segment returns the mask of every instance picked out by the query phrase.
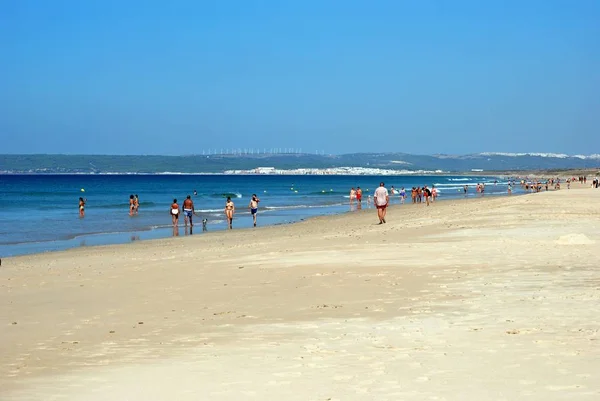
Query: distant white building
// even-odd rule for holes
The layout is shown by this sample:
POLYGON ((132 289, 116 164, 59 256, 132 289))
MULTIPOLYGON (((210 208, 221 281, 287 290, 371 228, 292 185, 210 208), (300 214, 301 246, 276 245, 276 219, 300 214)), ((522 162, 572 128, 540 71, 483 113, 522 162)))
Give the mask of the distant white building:
POLYGON ((274 174, 276 173, 276 169, 273 167, 258 167, 255 169, 255 173, 260 174, 274 174))

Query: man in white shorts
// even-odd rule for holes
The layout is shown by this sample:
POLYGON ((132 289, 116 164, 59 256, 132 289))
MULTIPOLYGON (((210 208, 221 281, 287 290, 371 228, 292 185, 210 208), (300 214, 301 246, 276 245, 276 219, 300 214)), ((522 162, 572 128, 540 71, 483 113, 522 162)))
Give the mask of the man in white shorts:
POLYGON ((380 221, 379 224, 386 223, 385 219, 387 207, 389 200, 389 196, 388 191, 385 187, 383 182, 381 182, 379 187, 375 190, 374 197, 374 203, 377 209, 378 215, 380 221))

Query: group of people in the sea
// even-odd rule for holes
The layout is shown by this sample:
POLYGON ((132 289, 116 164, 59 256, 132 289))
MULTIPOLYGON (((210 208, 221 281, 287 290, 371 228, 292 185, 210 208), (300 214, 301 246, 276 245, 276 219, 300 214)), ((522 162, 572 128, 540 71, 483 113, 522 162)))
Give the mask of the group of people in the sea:
MULTIPOLYGON (((177 198, 172 201, 169 212, 173 226, 176 227, 179 225, 179 215, 183 214, 185 227, 193 227, 193 217, 197 216, 191 195, 187 195, 180 208, 177 198)), ((235 204, 229 195, 226 200, 224 211, 227 219, 228 228, 232 229, 235 210, 235 204)), ((258 205, 260 200, 256 194, 253 194, 248 206, 253 220, 253 227, 257 226, 258 205)), ((129 196, 129 215, 133 216, 138 214, 139 206, 139 198, 137 194, 129 196)), ((79 217, 85 217, 85 206, 87 199, 79 196, 79 217)), ((203 229, 206 232, 207 219, 202 219, 203 229)), ((194 189, 194 195, 197 195, 197 191, 194 189)))
MULTIPOLYGON (((193 216, 196 215, 194 204, 189 194, 183 202, 181 209, 175 198, 170 208, 170 213, 172 217, 172 222, 174 227, 178 226, 179 220, 179 214, 183 212, 185 228, 187 227, 189 222, 190 227, 193 227, 193 216)), ((233 220, 235 212, 235 204, 229 195, 226 199, 224 211, 227 221, 228 229, 233 229, 233 220)), ((257 224, 258 204, 260 201, 256 194, 253 194, 248 207, 250 210, 251 215, 253 219, 253 225, 255 228, 257 224)), ((203 219, 203 230, 206 231, 207 219, 203 219)), ((195 190, 194 194, 198 194, 195 190)))

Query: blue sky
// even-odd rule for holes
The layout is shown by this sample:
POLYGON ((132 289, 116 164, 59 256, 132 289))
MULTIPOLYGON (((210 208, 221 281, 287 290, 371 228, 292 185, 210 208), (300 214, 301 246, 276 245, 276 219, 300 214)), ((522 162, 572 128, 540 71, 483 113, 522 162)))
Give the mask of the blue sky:
POLYGON ((167 154, 194 154, 210 148, 300 148, 308 152, 345 153, 367 151, 393 151, 422 154, 443 153, 463 154, 482 151, 596 153, 600 122, 600 2, 592 0, 450 1, 155 1, 42 1, 21 0, 0 3, 0 153, 167 154))

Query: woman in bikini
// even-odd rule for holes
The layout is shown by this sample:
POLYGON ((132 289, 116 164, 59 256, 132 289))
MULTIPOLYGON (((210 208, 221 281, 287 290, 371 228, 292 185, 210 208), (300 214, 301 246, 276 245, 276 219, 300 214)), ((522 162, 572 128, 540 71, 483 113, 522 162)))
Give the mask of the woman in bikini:
POLYGON ((130 195, 129 204, 129 214, 131 217, 134 213, 135 209, 135 202, 134 195, 130 195))
POLYGON ((178 225, 179 211, 179 207, 177 203, 177 199, 174 199, 172 204, 170 208, 170 213, 172 217, 172 222, 174 227, 178 225))
POLYGON ((85 211, 84 212, 85 206, 85 199, 81 197, 79 199, 79 216, 80 218, 84 217, 85 211))
POLYGON ((235 207, 233 202, 230 197, 227 197, 226 205, 225 208, 225 212, 229 226, 229 229, 232 229, 232 224, 233 216, 235 211, 235 207))

